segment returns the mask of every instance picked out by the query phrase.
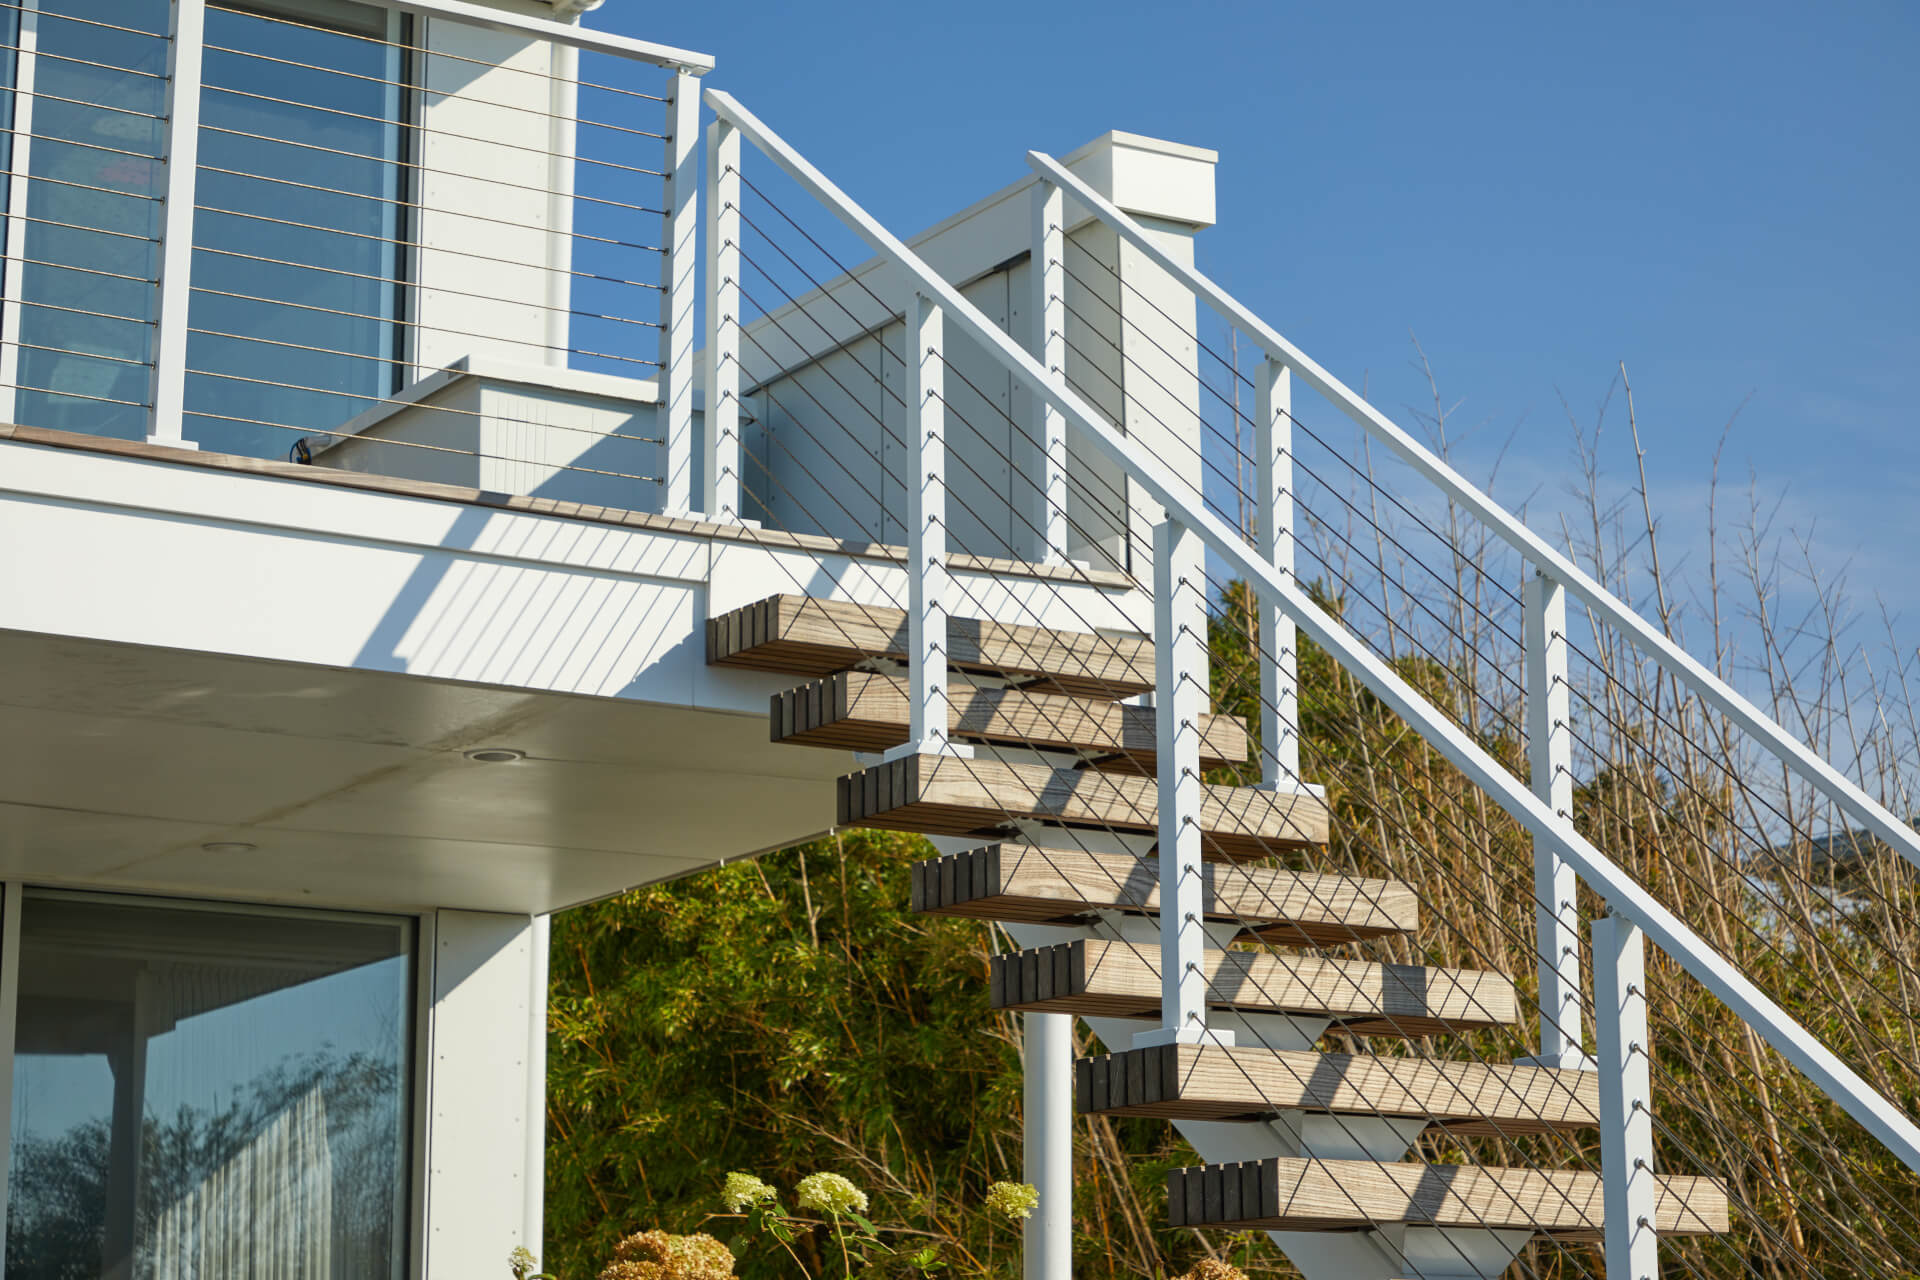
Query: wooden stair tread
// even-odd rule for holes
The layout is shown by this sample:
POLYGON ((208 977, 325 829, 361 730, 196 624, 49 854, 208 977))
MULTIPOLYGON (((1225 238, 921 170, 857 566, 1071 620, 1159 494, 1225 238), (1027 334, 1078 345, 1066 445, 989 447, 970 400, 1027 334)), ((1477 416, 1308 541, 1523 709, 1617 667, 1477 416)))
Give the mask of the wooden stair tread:
MULTIPOLYGON (((908 650, 906 615, 902 609, 822 600, 796 595, 776 595, 707 620, 707 660, 711 664, 815 676, 851 669, 870 658, 904 659, 908 650)), ((1149 691, 1154 686, 1154 662, 1151 641, 1134 635, 1117 637, 963 618, 950 618, 947 644, 950 665, 961 669, 1043 681, 1058 691, 1114 700, 1149 691)))
POLYGON ((1078 1111, 1200 1120, 1258 1119, 1282 1110, 1426 1118, 1453 1131, 1513 1134, 1593 1127, 1598 1125, 1598 1079, 1593 1072, 1526 1066, 1202 1045, 1163 1045, 1077 1060, 1075 1094, 1078 1111))
MULTIPOLYGON (((1086 769, 1062 769, 1034 764, 1013 764, 980 757, 920 755, 879 765, 839 779, 838 820, 841 825, 879 827, 939 835, 994 836, 1019 819, 1137 833, 1157 832, 1158 787, 1154 779, 1086 769)), ((1201 820, 1205 856, 1226 860, 1261 858, 1283 850, 1323 845, 1327 836, 1327 810, 1319 798, 1249 788, 1208 785, 1203 788, 1201 820)))
MULTIPOLYGON (((1151 775, 1155 764, 1155 709, 1063 694, 955 684, 949 686, 949 732, 955 740, 993 743, 1042 750, 1087 752, 1095 768, 1151 775)), ((774 696, 769 715, 772 742, 879 752, 909 740, 912 690, 906 680, 876 672, 841 672, 774 696)), ((1248 756, 1248 737, 1244 723, 1234 716, 1206 715, 1200 722, 1200 760, 1203 768, 1244 764, 1248 756)))
MULTIPOLYGON (((1510 980, 1497 973, 1337 959, 1302 953, 1209 950, 1204 965, 1211 1006, 1251 1012, 1270 1012, 1332 1018, 1354 1033, 1411 1036, 1519 1023, 1518 1003, 1510 980)), ((1069 943, 992 956, 990 963, 990 999, 994 1008, 1051 1011, 1097 1016, 1151 1016, 1159 1014, 1162 993, 1157 946, 1085 938, 1069 943)))
MULTIPOLYGON (((915 911, 1025 923, 1066 923, 1103 909, 1144 914, 1157 912, 1159 903, 1158 858, 1098 853, 1017 842, 1004 842, 916 863, 912 871, 912 904, 915 911)), ((1417 930, 1420 910, 1413 890, 1401 882, 1289 871, 1255 866, 1209 863, 1203 866, 1203 902, 1208 920, 1240 923, 1246 933, 1275 942, 1321 945, 1417 930)))
MULTIPOLYGON (((1271 1159, 1177 1169, 1168 1174, 1170 1226, 1337 1232, 1383 1224, 1468 1228, 1527 1229, 1560 1237, 1598 1239, 1604 1232, 1602 1180, 1598 1174, 1580 1171, 1291 1158, 1271 1159)), ((1662 1175, 1656 1199, 1655 1227, 1663 1235, 1725 1234, 1730 1224, 1725 1188, 1713 1179, 1662 1175)))

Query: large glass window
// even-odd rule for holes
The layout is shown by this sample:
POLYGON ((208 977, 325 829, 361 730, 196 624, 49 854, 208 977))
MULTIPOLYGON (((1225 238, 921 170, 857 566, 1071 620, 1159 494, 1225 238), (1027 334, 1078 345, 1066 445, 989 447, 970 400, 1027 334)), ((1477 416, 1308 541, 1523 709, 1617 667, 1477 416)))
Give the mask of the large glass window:
POLYGON ((208 12, 187 398, 187 435, 212 451, 282 457, 303 433, 336 428, 398 388, 405 374, 398 311, 406 262, 401 243, 405 167, 400 122, 407 108, 403 23, 389 11, 339 0, 308 1, 247 12, 222 7, 208 12))
POLYGON ((146 434, 158 229, 167 49, 168 6, 155 0, 61 0, 57 7, 26 7, 22 20, 34 52, 17 54, 12 158, 24 162, 30 178, 10 205, 8 332, 13 341, 4 352, 16 420, 35 425, 134 439, 146 434))
POLYGON ((29 893, 22 905, 6 1252, 7 1280, 186 1280, 253 1275, 350 1280, 403 1275, 409 1128, 411 935, 408 921, 293 912, 261 913, 82 895, 29 893))
MULTIPOLYGON (((407 271, 406 26, 392 11, 342 0, 262 0, 250 5, 222 3, 207 9, 189 328, 186 436, 211 450, 280 457, 303 431, 336 427, 397 387, 405 374, 402 305, 407 271)), ((153 347, 166 102, 169 0, 28 0, 6 8, 13 30, 0 57, 8 72, 7 170, 31 179, 12 192, 7 208, 6 340, 0 346, 0 396, 11 391, 14 421, 132 439, 147 434, 153 347)))

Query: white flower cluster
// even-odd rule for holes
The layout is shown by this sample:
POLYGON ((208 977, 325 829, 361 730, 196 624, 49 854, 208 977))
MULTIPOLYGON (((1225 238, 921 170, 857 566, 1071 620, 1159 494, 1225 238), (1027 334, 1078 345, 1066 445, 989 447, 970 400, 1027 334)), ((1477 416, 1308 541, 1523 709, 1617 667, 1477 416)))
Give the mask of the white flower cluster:
POLYGON ((794 1188, 799 1206, 837 1215, 848 1212, 865 1212, 869 1203, 867 1195, 842 1175, 830 1173, 815 1173, 803 1178, 794 1188))

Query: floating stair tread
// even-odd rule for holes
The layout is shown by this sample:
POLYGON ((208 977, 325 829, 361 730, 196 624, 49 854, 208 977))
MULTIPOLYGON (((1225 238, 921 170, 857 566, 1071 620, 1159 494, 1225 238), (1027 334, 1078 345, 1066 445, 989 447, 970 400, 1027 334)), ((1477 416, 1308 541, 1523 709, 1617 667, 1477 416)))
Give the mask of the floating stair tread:
MULTIPOLYGON (((1354 1033, 1411 1036, 1518 1023, 1520 1014, 1513 986, 1505 976, 1489 972, 1335 959, 1300 952, 1207 951, 1203 965, 1211 1007, 1331 1018, 1354 1033)), ((990 963, 991 1004, 996 1008, 1063 1012, 1096 1016, 1157 1016, 1162 994, 1157 947, 1097 939, 1086 940, 992 956, 990 963)))
MULTIPOLYGON (((1263 1160, 1172 1170, 1168 1177, 1170 1226, 1338 1232, 1387 1224, 1464 1228, 1523 1229, 1561 1237, 1598 1239, 1604 1231, 1602 1179, 1596 1174, 1578 1171, 1271 1157, 1263 1160)), ((1661 1235, 1719 1235, 1729 1229, 1728 1203, 1723 1185, 1706 1177, 1660 1176, 1654 1218, 1661 1235)))
MULTIPOLYGON (((1099 771, 1002 762, 980 757, 918 755, 882 764, 839 779, 838 820, 841 825, 880 827, 939 835, 994 836, 1021 820, 1135 833, 1157 833, 1158 788, 1155 779, 1099 771)), ((1205 856, 1228 860, 1260 858, 1285 850, 1323 845, 1327 837, 1327 809, 1316 797, 1210 784, 1204 787, 1200 814, 1205 856)))
MULTIPOLYGON (((901 609, 778 594, 709 619, 707 630, 708 663, 815 677, 849 669, 873 658, 905 659, 908 649, 907 615, 901 609)), ((950 618, 947 648, 950 665, 961 669, 1041 681, 1062 692, 1117 699, 1148 691, 1154 686, 1154 662, 1151 641, 1138 636, 1109 636, 963 618, 950 618)))
POLYGON ((1525 1066, 1199 1045, 1163 1045, 1080 1059, 1076 1064, 1076 1106, 1081 1112, 1208 1120, 1257 1119, 1283 1110, 1427 1118, 1459 1133, 1464 1125, 1508 1135, 1598 1126, 1598 1079, 1594 1072, 1525 1066))
MULTIPOLYGON (((1150 915, 1159 909, 1158 857, 1100 853, 1006 841, 918 863, 913 867, 912 900, 915 911, 1023 923, 1066 923, 1100 910, 1150 915)), ((1411 887, 1396 881, 1297 872, 1254 866, 1208 863, 1203 866, 1203 904, 1208 920, 1239 923, 1247 933, 1274 942, 1320 945, 1418 930, 1418 900, 1411 887)))
MULTIPOLYGON (((1082 751, 1096 768, 1151 774, 1155 763, 1155 709, 1068 695, 956 684, 949 686, 949 732, 954 739, 1056 751, 1082 751)), ((773 696, 770 717, 773 742, 879 752, 909 740, 912 693, 908 681, 882 673, 845 671, 773 696)), ((1199 749, 1202 768, 1243 764, 1248 756, 1248 737, 1244 723, 1235 716, 1209 715, 1201 717, 1199 749)))

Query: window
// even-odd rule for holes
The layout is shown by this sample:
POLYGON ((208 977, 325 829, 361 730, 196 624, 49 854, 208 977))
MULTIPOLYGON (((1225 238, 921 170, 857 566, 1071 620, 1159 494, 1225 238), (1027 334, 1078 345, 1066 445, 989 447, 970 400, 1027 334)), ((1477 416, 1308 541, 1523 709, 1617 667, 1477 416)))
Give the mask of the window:
POLYGON ((304 433, 338 427, 403 385, 405 372, 400 309, 405 279, 402 121, 407 109, 404 23, 390 11, 334 0, 248 12, 226 7, 208 9, 187 385, 187 436, 209 450, 279 458, 304 433))
MULTIPOLYGON (((403 306, 407 261, 407 22, 394 12, 345 0, 241 5, 223 2, 207 9, 188 342, 187 437, 212 450, 278 457, 305 431, 337 427, 404 381, 403 306)), ((128 439, 147 434, 165 148, 169 0, 28 0, 10 13, 8 172, 4 340, 0 345, 0 397, 12 397, 4 419, 128 439)))
POLYGON ((410 1080, 411 926, 404 920, 297 912, 250 911, 30 890, 22 902, 6 1249, 7 1280, 196 1280, 217 1275, 279 1275, 357 1280, 404 1274, 410 1080))

